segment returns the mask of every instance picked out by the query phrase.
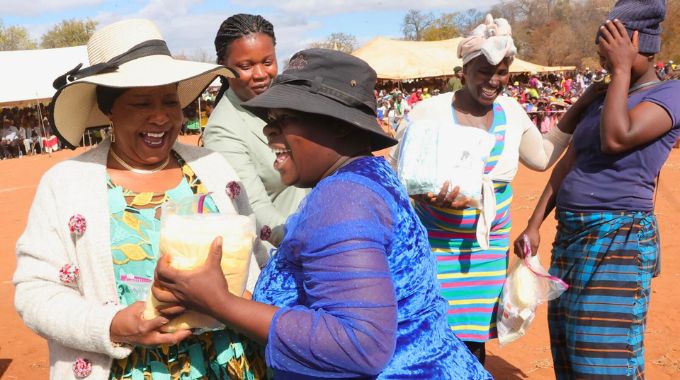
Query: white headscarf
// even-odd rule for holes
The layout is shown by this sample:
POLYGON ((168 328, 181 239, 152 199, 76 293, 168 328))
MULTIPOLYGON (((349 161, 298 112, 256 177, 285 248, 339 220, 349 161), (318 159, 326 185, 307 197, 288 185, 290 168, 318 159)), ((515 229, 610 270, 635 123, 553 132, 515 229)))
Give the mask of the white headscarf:
POLYGON ((506 19, 500 18, 494 20, 492 16, 488 14, 485 19, 484 23, 479 25, 472 31, 470 35, 461 41, 458 46, 458 57, 463 59, 464 64, 483 54, 491 65, 497 65, 506 57, 513 57, 517 52, 511 34, 511 27, 506 19))

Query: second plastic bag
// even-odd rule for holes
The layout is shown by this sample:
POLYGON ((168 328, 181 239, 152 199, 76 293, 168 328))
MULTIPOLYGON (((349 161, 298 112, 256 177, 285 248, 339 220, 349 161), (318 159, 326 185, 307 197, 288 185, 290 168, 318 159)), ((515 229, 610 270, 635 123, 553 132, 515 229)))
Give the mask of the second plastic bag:
MULTIPOLYGON (((227 281, 229 292, 242 297, 246 285, 255 234, 255 218, 236 214, 218 213, 203 213, 203 204, 206 196, 195 196, 182 199, 177 202, 168 202, 162 206, 161 219, 160 246, 161 256, 167 255, 171 256, 170 264, 174 269, 189 270, 199 267, 206 261, 212 242, 218 235, 223 238, 221 267, 227 281)), ((194 311, 189 310, 171 321, 165 327, 171 332, 183 329, 197 329, 203 331, 221 329, 225 326, 211 317, 194 311)), ((143 318, 148 320, 160 316, 156 308, 162 304, 149 292, 143 318)))
POLYGON ((536 309, 538 305, 557 298, 570 287, 563 280, 549 274, 541 264, 537 255, 532 256, 528 239, 525 234, 523 237, 525 250, 523 260, 517 260, 510 270, 505 282, 502 292, 497 315, 497 328, 499 343, 505 345, 523 336, 534 318, 536 309))
POLYGON ((431 120, 420 120, 409 125, 400 144, 398 168, 397 172, 409 195, 432 193, 436 195, 447 180, 450 184, 449 190, 459 186, 459 195, 469 198, 471 206, 481 208, 482 182, 486 162, 495 143, 495 136, 478 128, 447 124, 443 125, 431 120))

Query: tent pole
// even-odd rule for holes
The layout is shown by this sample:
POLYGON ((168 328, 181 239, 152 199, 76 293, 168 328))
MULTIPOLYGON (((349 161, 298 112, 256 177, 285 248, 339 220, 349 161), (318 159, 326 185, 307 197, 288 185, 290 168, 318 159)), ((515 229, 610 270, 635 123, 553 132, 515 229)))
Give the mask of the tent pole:
POLYGON ((45 126, 44 126, 42 113, 39 100, 40 99, 36 98, 39 120, 43 136, 39 136, 38 143, 40 144, 41 148, 41 154, 44 154, 45 151, 43 138, 46 138, 46 133, 45 126))
POLYGON ((201 101, 202 93, 198 98, 198 113, 199 131, 201 128, 202 123, 201 112, 201 101))

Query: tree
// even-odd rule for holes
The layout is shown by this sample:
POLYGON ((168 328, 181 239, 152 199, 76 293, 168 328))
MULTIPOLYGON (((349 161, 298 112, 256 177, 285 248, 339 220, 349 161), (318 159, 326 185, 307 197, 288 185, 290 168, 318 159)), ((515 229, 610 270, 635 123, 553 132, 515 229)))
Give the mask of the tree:
POLYGON ((425 41, 432 41, 449 39, 454 38, 460 35, 459 31, 455 24, 455 20, 458 14, 456 13, 443 13, 437 18, 423 31, 422 36, 425 41))
POLYGON ((27 50, 34 49, 38 46, 34 41, 30 39, 29 34, 26 28, 19 26, 13 26, 5 28, 1 20, 0 21, 0 51, 19 50, 27 50))
POLYGON ((522 58, 534 62, 551 65, 586 65, 593 67, 593 62, 597 62, 596 47, 594 43, 596 32, 616 0, 502 0, 491 9, 492 16, 506 18, 512 26, 515 43, 522 58))
POLYGON ((404 17, 402 24, 402 29, 405 40, 414 40, 418 41, 423 40, 423 33, 427 28, 431 26, 434 21, 434 15, 431 13, 424 14, 419 11, 411 8, 404 17))
POLYGON ((564 36, 573 35, 571 27, 567 24, 554 21, 539 28, 533 31, 531 38, 532 43, 537 43, 537 41, 549 41, 546 43, 542 43, 540 49, 533 50, 532 60, 551 66, 574 65, 580 65, 583 52, 579 51, 579 43, 577 39, 564 38, 564 36))
POLYGON ((335 50, 340 51, 347 53, 351 53, 356 49, 357 45, 357 41, 356 37, 350 34, 344 33, 333 33, 328 36, 326 40, 311 43, 308 47, 315 48, 323 48, 335 50))
POLYGON ((457 29, 465 34, 469 33, 473 29, 484 21, 485 17, 485 14, 476 9, 471 8, 464 12, 457 14, 454 21, 457 29))
POLYGON ((72 19, 70 20, 65 20, 55 26, 43 35, 41 45, 42 48, 53 48, 77 46, 86 44, 94 32, 97 24, 95 21, 88 19, 84 21, 72 19))
POLYGON ((658 58, 665 60, 671 59, 680 63, 680 24, 676 21, 680 19, 680 0, 667 1, 667 10, 666 21, 662 25, 663 29, 661 37, 662 39, 662 48, 658 58))

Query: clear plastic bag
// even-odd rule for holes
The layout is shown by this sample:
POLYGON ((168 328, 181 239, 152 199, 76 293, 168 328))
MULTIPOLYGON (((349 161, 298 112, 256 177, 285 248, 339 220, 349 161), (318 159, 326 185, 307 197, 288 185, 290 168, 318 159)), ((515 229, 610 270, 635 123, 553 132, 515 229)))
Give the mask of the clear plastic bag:
POLYGON ((438 193, 446 180, 450 185, 449 190, 459 186, 459 197, 467 197, 470 201, 471 206, 480 208, 482 195, 482 180, 486 162, 495 142, 495 136, 478 128, 447 124, 443 125, 434 121, 426 119, 412 122, 408 127, 400 144, 399 158, 397 174, 410 195, 432 193, 438 193))
MULTIPOLYGON (((229 292, 241 297, 245 289, 255 236, 255 218, 236 214, 218 213, 203 213, 203 204, 206 195, 183 198, 177 202, 168 202, 162 206, 161 217, 160 248, 161 256, 171 255, 170 265, 177 269, 190 270, 204 264, 213 241, 218 235, 223 237, 221 268, 227 280, 229 292)), ((190 310, 169 322, 166 326, 169 332, 181 329, 197 329, 196 333, 224 328, 223 324, 206 315, 190 310)), ((159 316, 157 309, 161 304, 149 291, 143 318, 148 320, 159 316)))
POLYGON ((502 292, 497 315, 497 329, 499 342, 501 346, 509 343, 523 336, 534 318, 536 309, 538 305, 557 298, 570 287, 563 280, 549 274, 545 268, 541 265, 537 255, 532 256, 528 239, 524 234, 525 256, 523 260, 517 260, 511 269, 506 279, 502 292))

